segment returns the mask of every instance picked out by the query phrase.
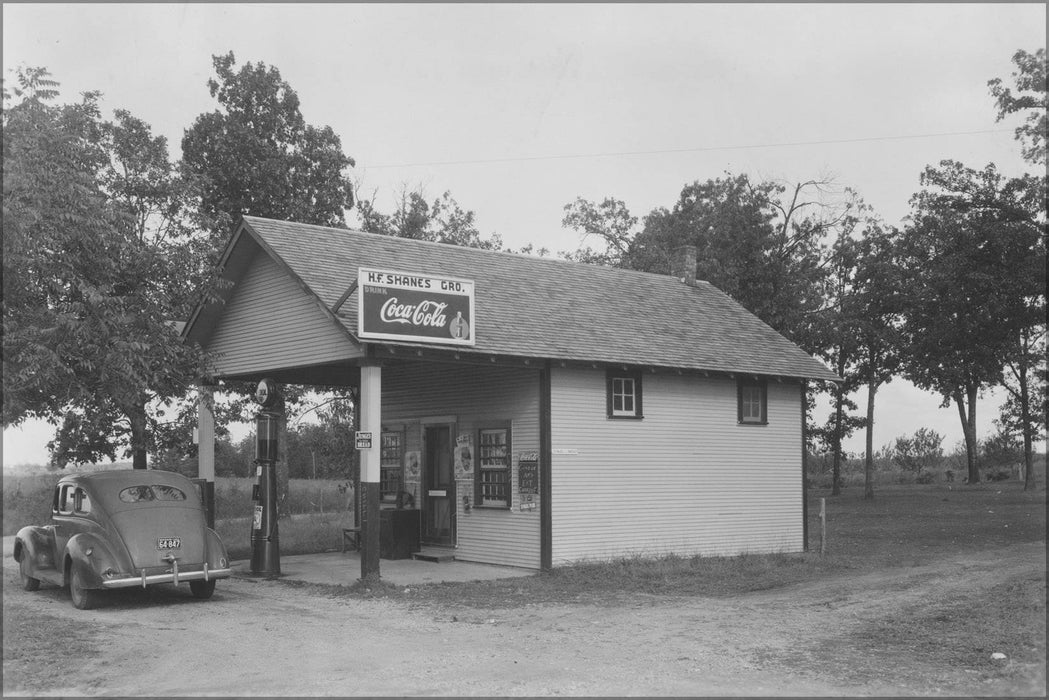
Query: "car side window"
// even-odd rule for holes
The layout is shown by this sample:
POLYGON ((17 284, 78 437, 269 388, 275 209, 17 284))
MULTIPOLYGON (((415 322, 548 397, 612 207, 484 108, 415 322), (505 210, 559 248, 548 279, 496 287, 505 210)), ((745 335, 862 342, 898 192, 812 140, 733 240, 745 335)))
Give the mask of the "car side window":
POLYGON ((91 503, 88 494, 82 489, 77 489, 74 498, 74 512, 78 514, 91 514, 91 503))
POLYGON ((58 500, 58 512, 62 514, 70 514, 74 511, 76 487, 71 484, 65 484, 60 487, 61 491, 58 500))

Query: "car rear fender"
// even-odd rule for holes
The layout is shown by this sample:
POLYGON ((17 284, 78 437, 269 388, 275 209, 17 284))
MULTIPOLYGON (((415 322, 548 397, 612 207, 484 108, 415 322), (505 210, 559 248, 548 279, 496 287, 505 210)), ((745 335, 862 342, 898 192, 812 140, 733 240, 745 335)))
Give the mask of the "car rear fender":
POLYGON ((97 533, 89 532, 78 534, 71 538, 67 544, 66 548, 64 572, 67 585, 71 576, 73 566, 79 567, 82 573, 83 583, 87 588, 102 588, 102 572, 109 570, 118 571, 122 569, 120 561, 114 554, 111 547, 97 533))
POLYGON ((20 563, 25 557, 28 561, 30 573, 43 569, 54 568, 54 528, 50 526, 26 526, 18 531, 15 538, 13 558, 20 563))
POLYGON ((228 554, 224 545, 216 531, 210 528, 206 528, 206 554, 208 565, 212 569, 228 568, 230 564, 228 554))

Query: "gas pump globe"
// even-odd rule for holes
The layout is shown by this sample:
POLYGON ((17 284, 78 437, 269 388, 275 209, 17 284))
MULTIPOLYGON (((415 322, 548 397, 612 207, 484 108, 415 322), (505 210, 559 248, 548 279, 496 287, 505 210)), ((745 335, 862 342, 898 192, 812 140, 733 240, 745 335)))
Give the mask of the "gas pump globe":
POLYGON ((251 573, 255 575, 280 576, 278 527, 277 516, 277 491, 276 464, 278 456, 278 433, 280 422, 283 417, 283 406, 276 382, 270 379, 264 379, 259 382, 255 394, 255 399, 261 409, 256 417, 256 483, 253 489, 253 515, 251 535, 252 554, 251 563, 251 573))

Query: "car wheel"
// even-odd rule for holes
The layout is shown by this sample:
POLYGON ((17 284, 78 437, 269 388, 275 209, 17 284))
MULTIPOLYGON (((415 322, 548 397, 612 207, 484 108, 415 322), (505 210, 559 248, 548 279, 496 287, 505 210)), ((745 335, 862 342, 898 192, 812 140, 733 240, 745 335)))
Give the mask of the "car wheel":
POLYGON ((70 582, 70 591, 73 604, 77 609, 84 610, 92 609, 97 606, 99 598, 99 591, 85 587, 79 567, 74 566, 70 582))
POLYGON ((39 589, 41 584, 39 579, 32 577, 29 573, 29 554, 23 551, 19 566, 21 583, 24 590, 29 591, 35 591, 39 589))
POLYGON ((215 578, 207 581, 199 580, 190 581, 190 588, 193 596, 199 599, 207 599, 211 598, 215 589, 216 582, 215 578))

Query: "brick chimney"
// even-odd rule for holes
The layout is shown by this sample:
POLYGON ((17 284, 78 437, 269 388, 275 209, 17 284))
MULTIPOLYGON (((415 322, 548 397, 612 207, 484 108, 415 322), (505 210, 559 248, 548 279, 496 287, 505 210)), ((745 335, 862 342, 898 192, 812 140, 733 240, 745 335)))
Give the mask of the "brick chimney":
POLYGON ((671 256, 671 268, 670 275, 682 281, 686 284, 694 286, 696 282, 697 254, 697 247, 693 245, 684 245, 673 250, 671 256))

